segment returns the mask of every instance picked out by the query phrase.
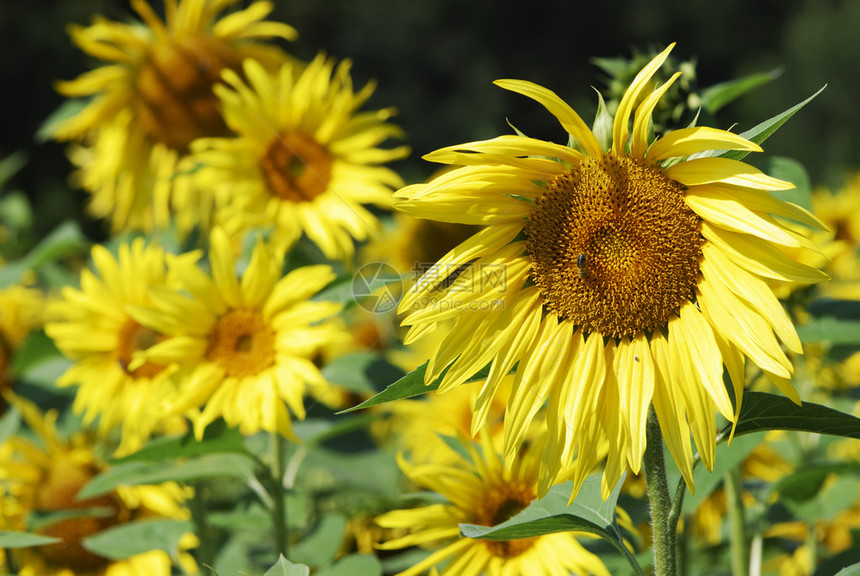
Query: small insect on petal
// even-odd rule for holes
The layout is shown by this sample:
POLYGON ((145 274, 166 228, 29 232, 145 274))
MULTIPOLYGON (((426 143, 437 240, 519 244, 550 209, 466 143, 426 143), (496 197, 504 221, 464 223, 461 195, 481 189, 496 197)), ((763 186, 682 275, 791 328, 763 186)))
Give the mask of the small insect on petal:
POLYGON ((587 261, 587 255, 584 253, 580 253, 577 259, 577 266, 579 270, 579 275, 581 279, 586 279, 589 277, 586 269, 587 261))

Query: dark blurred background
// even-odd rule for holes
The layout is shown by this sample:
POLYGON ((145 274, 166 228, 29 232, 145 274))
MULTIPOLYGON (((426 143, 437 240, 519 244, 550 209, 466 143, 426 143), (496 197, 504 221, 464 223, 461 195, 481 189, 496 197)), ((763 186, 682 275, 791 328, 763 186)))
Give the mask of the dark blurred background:
MULTIPOLYGON (((505 118, 532 136, 563 142, 566 138, 553 118, 537 104, 491 85, 498 78, 525 78, 553 89, 591 123, 597 101, 591 86, 604 89, 605 75, 589 60, 593 57, 629 56, 633 49, 661 48, 677 40, 673 57, 697 60, 698 84, 704 87, 748 73, 784 68, 782 76, 717 113, 718 127, 743 131, 808 97, 825 83, 830 86, 767 142, 766 153, 793 157, 805 163, 815 185, 839 186, 845 176, 860 165, 860 118, 854 107, 860 94, 860 2, 853 0, 674 0, 659 2, 608 0, 601 2, 501 2, 490 0, 278 0, 272 17, 296 26, 301 38, 287 49, 308 60, 319 50, 354 61, 353 74, 357 85, 376 78, 379 87, 367 106, 374 108, 394 106, 399 110, 397 121, 406 131, 414 155, 395 166, 409 182, 425 178, 433 168, 419 157, 438 147, 511 132, 505 118)), ((132 13, 127 2, 115 0, 33 0, 0 4, 0 60, 4 88, 0 93, 3 121, 0 133, 0 158, 21 150, 28 156, 28 165, 13 179, 13 188, 25 190, 34 201, 42 234, 65 218, 83 214, 84 194, 68 187, 69 166, 60 144, 35 142, 33 133, 62 100, 51 85, 56 79, 71 79, 96 64, 70 44, 65 28, 69 22, 88 24, 95 13, 114 19, 127 19, 132 13)), ((101 230, 99 223, 89 223, 87 230, 101 230)), ((152 0, 160 13, 160 0, 152 0)))

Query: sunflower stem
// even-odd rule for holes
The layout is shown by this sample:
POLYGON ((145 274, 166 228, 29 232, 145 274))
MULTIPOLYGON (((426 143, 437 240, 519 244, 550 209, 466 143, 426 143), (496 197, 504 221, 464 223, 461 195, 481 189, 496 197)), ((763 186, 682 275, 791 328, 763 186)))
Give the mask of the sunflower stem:
POLYGON ((736 576, 747 576, 749 571, 749 560, 746 541, 745 518, 742 496, 742 480, 740 468, 735 468, 724 475, 724 482, 731 528, 730 541, 730 547, 732 570, 732 574, 736 576))
POLYGON ((644 464, 648 495, 651 513, 651 521, 654 546, 656 576, 676 576, 677 572, 676 555, 676 539, 675 532, 670 526, 670 518, 672 503, 669 493, 664 458, 662 437, 658 421, 655 413, 651 411, 649 415, 646 429, 647 443, 644 455, 644 464))
POLYGON ((271 434, 273 455, 271 463, 272 512, 276 553, 287 557, 287 542, 285 492, 283 483, 284 473, 283 453, 284 449, 284 440, 280 433, 276 431, 271 434))
POLYGON ((193 484, 194 493, 189 505, 193 522, 195 526, 195 531, 199 538, 200 544, 197 550, 197 557, 201 565, 214 565, 215 551, 213 547, 217 539, 217 534, 214 533, 213 527, 209 524, 207 503, 205 494, 208 490, 204 482, 197 482, 193 484))

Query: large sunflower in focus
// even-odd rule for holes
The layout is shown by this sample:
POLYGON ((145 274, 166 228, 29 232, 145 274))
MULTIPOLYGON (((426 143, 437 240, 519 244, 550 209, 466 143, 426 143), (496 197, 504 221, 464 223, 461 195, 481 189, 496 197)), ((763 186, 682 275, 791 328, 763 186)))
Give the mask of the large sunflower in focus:
POLYGON ((605 147, 574 111, 550 90, 522 80, 499 80, 497 85, 537 100, 557 118, 576 144, 574 148, 522 136, 507 136, 445 148, 427 155, 428 160, 460 166, 426 184, 407 186, 396 193, 398 209, 416 217, 485 226, 445 256, 406 295, 400 305, 410 342, 438 329, 448 333, 430 359, 426 374, 428 384, 444 373, 439 392, 450 390, 491 362, 490 375, 476 403, 473 430, 477 430, 502 378, 518 363, 505 421, 505 456, 513 457, 532 417, 548 400, 550 433, 540 491, 546 491, 562 463, 580 455, 576 488, 599 458, 595 446, 609 445, 603 482, 604 497, 618 481, 626 465, 638 473, 645 445, 645 421, 652 401, 669 448, 688 484, 692 484, 690 431, 706 467, 712 468, 715 451, 715 410, 735 422, 741 405, 746 357, 792 400, 801 401, 789 381, 793 367, 782 348, 801 354, 801 345, 791 322, 770 289, 769 281, 819 282, 827 278, 820 270, 798 263, 786 254, 816 250, 808 238, 781 224, 780 216, 818 228, 820 222, 803 208, 775 199, 769 192, 794 187, 739 161, 717 156, 713 151, 760 151, 759 146, 735 134, 708 127, 681 128, 649 143, 650 116, 659 99, 680 73, 654 89, 648 83, 673 46, 668 47, 637 75, 619 104, 605 147), (722 382, 725 368, 733 381, 735 404, 722 382))
POLYGON ((131 368, 149 363, 180 365, 185 374, 171 408, 176 414, 191 411, 198 439, 202 438, 206 426, 219 417, 249 435, 265 430, 294 438, 288 408, 300 419, 305 418, 304 397, 307 392, 326 402, 337 402, 342 398, 325 379, 313 361, 326 347, 347 339, 348 335, 335 317, 342 307, 340 303, 308 300, 336 277, 331 267, 324 265, 302 267, 281 277, 282 254, 259 241, 241 278, 237 277, 236 263, 228 237, 221 228, 216 227, 211 234, 209 255, 211 277, 183 257, 169 259, 169 266, 179 285, 173 288, 156 288, 151 291, 153 308, 135 307, 135 316, 170 338, 136 354, 131 368))
POLYGON ((126 24, 98 18, 88 27, 73 26, 69 29, 73 40, 85 53, 109 63, 71 81, 58 83, 58 91, 69 97, 94 97, 82 111, 58 125, 55 135, 59 140, 79 140, 69 156, 79 170, 76 176, 81 186, 92 195, 89 209, 94 216, 110 219, 112 230, 161 228, 169 224, 171 208, 176 212, 177 226, 184 231, 206 219, 211 197, 198 191, 182 173, 192 168, 186 157, 190 143, 196 138, 228 134, 212 87, 223 69, 238 69, 244 58, 255 57, 273 68, 286 57, 280 50, 259 40, 276 38, 295 39, 296 31, 286 24, 263 20, 272 9, 272 3, 262 0, 219 19, 219 14, 238 0, 165 0, 165 20, 161 20, 145 0, 130 0, 133 8, 143 22, 126 24))
POLYGON ((347 60, 336 66, 334 60, 320 55, 302 70, 287 62, 276 75, 269 75, 257 61, 246 61, 243 68, 247 83, 236 73, 224 72, 225 86, 217 86, 215 90, 222 103, 225 122, 238 135, 234 138, 209 138, 194 143, 195 159, 201 166, 194 176, 200 186, 218 189, 216 219, 232 235, 241 234, 254 226, 274 227, 273 243, 288 249, 304 232, 329 259, 349 258, 353 253, 353 239, 364 240, 378 228, 377 218, 362 205, 391 206, 392 191, 403 184, 398 175, 381 164, 404 157, 409 152, 406 146, 385 149, 377 146, 390 137, 402 137, 402 130, 387 121, 394 113, 391 109, 358 112, 373 90, 373 83, 354 93, 347 60))

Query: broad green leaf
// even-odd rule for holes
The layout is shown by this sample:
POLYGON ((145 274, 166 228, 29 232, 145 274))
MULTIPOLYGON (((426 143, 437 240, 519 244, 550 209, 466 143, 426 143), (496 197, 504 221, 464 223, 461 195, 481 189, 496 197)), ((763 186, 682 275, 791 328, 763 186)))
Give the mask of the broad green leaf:
POLYGON ((533 537, 557 532, 568 531, 584 532, 596 535, 605 540, 625 556, 637 575, 643 575, 641 568, 623 542, 623 537, 616 521, 616 504, 623 480, 614 489, 606 501, 601 500, 600 475, 592 475, 585 480, 574 502, 567 504, 572 488, 572 481, 554 486, 545 497, 535 501, 515 516, 496 526, 491 527, 469 524, 460 524, 461 535, 469 538, 495 540, 508 540, 533 537))
POLYGON ((850 462, 814 464, 807 465, 784 477, 770 486, 769 493, 778 494, 782 497, 799 502, 810 500, 818 494, 827 478, 832 474, 842 474, 847 473, 860 474, 860 463, 850 462))
POLYGON ((0 549, 5 548, 21 548, 46 545, 56 543, 61 541, 61 539, 27 532, 0 530, 0 549))
POLYGON ((131 462, 145 462, 160 461, 218 453, 245 453, 244 439, 238 429, 228 427, 223 420, 217 420, 206 428, 202 441, 196 441, 192 431, 178 437, 164 438, 150 441, 148 445, 136 452, 125 457, 112 460, 113 465, 131 462))
POLYGON ((84 539, 82 543, 84 547, 91 552, 112 560, 121 560, 153 550, 162 550, 172 555, 177 554, 179 540, 185 534, 193 531, 193 525, 190 521, 159 519, 157 520, 147 520, 125 523, 105 530, 84 539))
POLYGON ((317 526, 299 543, 290 547, 290 556, 298 562, 316 567, 327 565, 333 560, 340 546, 347 523, 346 517, 336 513, 331 513, 322 517, 317 526))
MULTIPOLYGON (((820 94, 827 87, 825 85, 811 96, 793 107, 771 118, 740 134, 743 137, 757 144, 761 144, 786 122, 790 118, 798 111, 820 94)), ((721 154, 722 157, 738 160, 742 159, 748 155, 749 151, 739 151, 733 150, 721 154)))
POLYGON ((366 430, 368 426, 380 417, 376 414, 361 414, 363 415, 343 416, 335 419, 319 418, 308 419, 294 424, 294 430, 296 434, 303 442, 306 450, 332 439, 360 430, 366 430))
POLYGON ((283 555, 280 555, 279 560, 270 569, 265 572, 264 576, 309 576, 310 571, 309 567, 303 564, 295 564, 286 559, 283 555))
POLYGON ((73 252, 81 252, 88 248, 89 242, 81 232, 78 224, 73 221, 66 221, 56 228, 38 244, 24 257, 18 260, 6 263, 0 269, 0 288, 9 286, 19 281, 21 277, 27 270, 36 269, 61 257, 73 252))
MULTIPOLYGON (((852 438, 860 438, 860 419, 824 406, 809 402, 805 402, 799 407, 786 397, 767 393, 746 391, 744 395, 743 402, 736 428, 735 436, 770 430, 796 430, 852 438)), ((730 425, 721 434, 719 439, 724 439, 728 437, 730 425)))
POLYGON ((338 358, 323 367, 321 371, 324 377, 330 382, 353 392, 361 394, 374 394, 379 391, 383 382, 390 382, 403 376, 403 371, 382 359, 379 355, 365 352, 347 355, 338 358))
MULTIPOLYGON (((436 390, 444 377, 447 369, 433 382, 428 385, 423 384, 427 366, 427 361, 387 387, 381 392, 367 400, 355 406, 337 413, 343 414, 397 400, 418 396, 436 390)), ((485 379, 489 372, 489 366, 486 366, 467 380, 469 382, 485 379)))
POLYGON ((12 372, 17 375, 25 375, 27 371, 42 363, 53 358, 64 358, 51 338, 46 335, 44 331, 38 330, 30 333, 22 343, 20 347, 16 352, 11 365, 12 372))
POLYGON ((840 344, 860 344, 860 321, 854 320, 846 320, 830 316, 811 318, 806 324, 796 327, 797 333, 801 341, 824 343, 835 345, 840 344))
POLYGON ((315 576, 382 576, 382 566, 378 558, 368 555, 353 554, 345 557, 339 560, 334 564, 319 571, 315 572, 315 576))
POLYGON ((713 473, 709 472, 704 466, 697 466, 694 471, 695 496, 688 494, 684 509, 691 514, 715 489, 721 485, 725 473, 740 465, 743 461, 762 440, 760 435, 736 438, 734 439, 730 447, 725 443, 718 446, 715 460, 713 473))
POLYGON ((781 200, 793 203, 812 211, 811 199, 812 189, 810 177, 803 164, 794 159, 780 156, 773 156, 768 158, 763 162, 762 169, 771 176, 794 183, 795 188, 788 190, 771 192, 771 194, 781 200))
POLYGON ((778 68, 769 72, 755 73, 736 79, 713 85, 703 89, 701 95, 703 107, 706 111, 712 114, 744 94, 773 80, 782 74, 782 70, 778 68))
POLYGON ((31 511, 28 515, 28 529, 42 532, 46 527, 63 521, 87 517, 94 518, 107 518, 116 514, 115 508, 109 506, 94 506, 90 507, 74 508, 51 511, 31 511))
POLYGON ((848 566, 838 572, 835 576, 860 576, 860 563, 858 563, 848 566))
POLYGON ((801 502, 784 498, 780 500, 791 512, 793 516, 799 520, 815 523, 833 521, 846 510, 850 503, 855 502, 860 494, 860 484, 857 477, 851 473, 846 475, 839 476, 832 482, 828 482, 825 487, 812 498, 801 502))
POLYGON ((137 485, 158 484, 169 481, 186 482, 210 478, 236 478, 251 482, 254 477, 255 462, 249 455, 229 454, 210 454, 176 463, 152 462, 129 462, 116 465, 95 477, 81 489, 77 497, 80 500, 98 496, 109 492, 122 485, 137 485))

